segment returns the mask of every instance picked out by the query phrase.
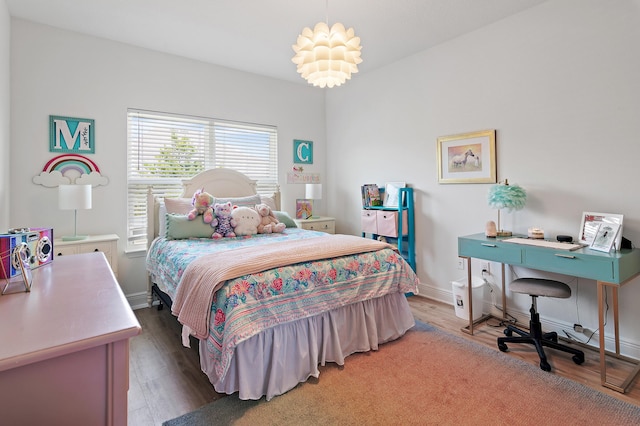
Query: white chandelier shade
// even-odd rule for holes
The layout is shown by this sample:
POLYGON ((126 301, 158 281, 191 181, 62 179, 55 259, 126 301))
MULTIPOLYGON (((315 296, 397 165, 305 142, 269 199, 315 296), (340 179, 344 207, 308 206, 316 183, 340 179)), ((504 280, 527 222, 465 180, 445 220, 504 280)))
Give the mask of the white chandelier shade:
POLYGON ((321 88, 339 86, 351 78, 351 74, 359 72, 357 65, 362 62, 361 53, 360 38, 355 36, 353 28, 346 30, 343 24, 339 23, 334 24, 331 28, 324 22, 319 22, 312 30, 306 26, 297 39, 297 43, 291 47, 296 53, 292 60, 297 66, 297 72, 310 83, 321 88))

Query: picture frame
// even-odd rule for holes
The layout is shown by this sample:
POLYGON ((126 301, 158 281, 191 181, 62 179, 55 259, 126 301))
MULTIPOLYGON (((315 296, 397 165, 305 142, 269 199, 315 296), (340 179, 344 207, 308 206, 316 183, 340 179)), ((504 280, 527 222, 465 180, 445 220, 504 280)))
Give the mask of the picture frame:
POLYGON ((619 233, 620 225, 616 223, 609 223, 603 222, 598 224, 598 230, 594 239, 590 247, 591 249, 600 251, 605 252, 610 252, 615 242, 616 238, 619 233))
POLYGON ((495 129, 486 130, 438 137, 437 142, 438 176, 438 182, 442 184, 461 183, 497 183, 496 162, 496 133, 495 129))
POLYGON ((313 164, 313 142, 311 141, 293 139, 293 164, 313 164))
POLYGON ((623 219, 625 217, 621 214, 590 212, 585 212, 582 213, 578 237, 578 242, 586 246, 591 246, 596 238, 600 227, 603 224, 614 224, 618 225, 617 233, 613 245, 616 251, 620 250, 622 237, 623 219))
POLYGON ((91 119, 50 115, 49 118, 50 136, 49 151, 61 153, 95 154, 95 120, 91 119))
POLYGON ((387 182, 385 185, 383 205, 385 207, 394 207, 396 208, 403 204, 404 200, 400 201, 399 197, 400 189, 406 187, 406 182, 387 182))
POLYGON ((296 219, 308 219, 312 217, 313 213, 313 205, 312 200, 308 199, 296 199, 296 219))

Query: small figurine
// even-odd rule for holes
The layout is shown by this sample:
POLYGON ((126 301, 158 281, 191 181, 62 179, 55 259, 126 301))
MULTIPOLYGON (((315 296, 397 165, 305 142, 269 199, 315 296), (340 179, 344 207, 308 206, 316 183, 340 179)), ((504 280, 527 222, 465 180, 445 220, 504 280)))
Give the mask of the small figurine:
POLYGON ((486 228, 485 233, 486 237, 493 238, 497 237, 497 230, 496 225, 494 221, 488 221, 486 224, 486 228))

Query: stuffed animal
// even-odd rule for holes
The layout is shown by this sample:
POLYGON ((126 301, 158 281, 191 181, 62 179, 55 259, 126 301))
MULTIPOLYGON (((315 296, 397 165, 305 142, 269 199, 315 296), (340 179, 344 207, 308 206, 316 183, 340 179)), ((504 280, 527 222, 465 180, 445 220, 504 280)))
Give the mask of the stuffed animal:
POLYGON ((213 209, 214 217, 210 224, 214 229, 214 233, 212 234, 212 238, 217 239, 224 237, 235 237, 234 227, 236 226, 236 221, 233 219, 232 214, 233 207, 230 201, 226 203, 215 203, 213 209))
POLYGON ((203 219, 204 223, 211 223, 214 217, 213 209, 212 206, 214 199, 212 195, 204 191, 204 188, 198 190, 193 194, 191 205, 192 203, 193 208, 188 214, 188 220, 192 221, 199 215, 203 215, 203 219))
POLYGON ((231 216, 235 221, 234 231, 238 236, 245 235, 252 235, 258 233, 258 226, 260 223, 260 216, 255 209, 248 207, 238 207, 232 210, 231 216))
POLYGON ((263 203, 255 205, 255 209, 260 216, 261 221, 258 227, 258 233, 266 234, 273 233, 279 233, 283 232, 286 227, 284 223, 279 222, 279 221, 275 216, 270 207, 266 203, 263 203))

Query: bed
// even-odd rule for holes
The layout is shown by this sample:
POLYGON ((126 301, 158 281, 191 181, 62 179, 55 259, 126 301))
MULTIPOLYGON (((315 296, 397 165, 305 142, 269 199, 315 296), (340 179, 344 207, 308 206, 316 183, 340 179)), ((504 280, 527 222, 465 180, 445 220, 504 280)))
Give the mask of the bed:
POLYGON ((380 344, 400 338, 415 322, 404 294, 417 292, 418 279, 412 269, 392 247, 384 243, 355 236, 333 235, 299 229, 285 213, 280 213, 280 192, 265 198, 256 194, 256 183, 243 174, 229 169, 210 169, 184 182, 181 198, 162 200, 148 192, 147 209, 149 245, 146 262, 149 279, 148 298, 150 305, 155 297, 168 306, 183 325, 183 344, 188 345, 192 334, 198 338, 201 367, 218 393, 237 393, 240 399, 270 399, 319 374, 319 366, 331 362, 343 365, 347 355, 378 349, 380 344), (192 194, 202 187, 218 200, 249 205, 258 199, 271 205, 278 213, 278 218, 289 226, 283 232, 213 240, 206 236, 207 229, 194 229, 199 225, 184 222, 184 211, 192 194))

